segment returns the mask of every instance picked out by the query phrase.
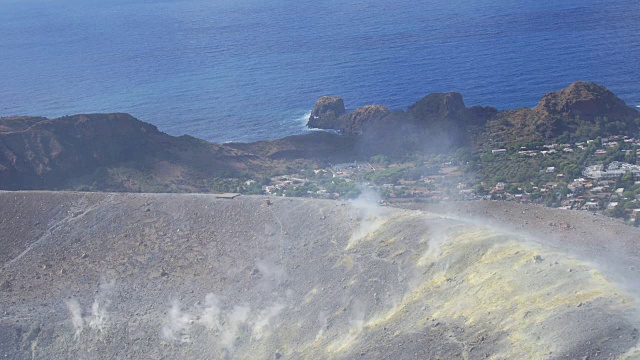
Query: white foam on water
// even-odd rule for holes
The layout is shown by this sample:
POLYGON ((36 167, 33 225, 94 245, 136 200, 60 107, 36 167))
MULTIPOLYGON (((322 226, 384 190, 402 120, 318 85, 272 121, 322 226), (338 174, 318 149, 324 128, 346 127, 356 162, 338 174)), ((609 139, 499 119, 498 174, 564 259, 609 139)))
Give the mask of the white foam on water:
POLYGON ((306 128, 306 125, 311 115, 312 111, 310 110, 308 111, 307 111, 301 116, 296 119, 296 120, 306 128))
POLYGON ((312 128, 307 127, 307 124, 311 115, 312 111, 306 111, 303 115, 296 117, 295 121, 300 128, 303 134, 304 133, 320 131, 325 131, 324 129, 320 129, 312 128))

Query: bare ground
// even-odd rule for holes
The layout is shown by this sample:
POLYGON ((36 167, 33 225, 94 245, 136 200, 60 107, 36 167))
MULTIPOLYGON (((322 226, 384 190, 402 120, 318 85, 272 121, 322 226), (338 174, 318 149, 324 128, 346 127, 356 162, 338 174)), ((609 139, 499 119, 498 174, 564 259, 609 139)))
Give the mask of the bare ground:
POLYGON ((212 195, 71 193, 67 192, 0 192, 0 356, 18 359, 186 358, 203 359, 415 359, 436 358, 557 359, 598 359, 635 358, 638 339, 637 292, 638 230, 589 214, 487 202, 441 205, 418 211, 378 208, 371 204, 297 199, 273 199, 267 207, 261 197, 242 196, 233 200, 215 199, 212 195))

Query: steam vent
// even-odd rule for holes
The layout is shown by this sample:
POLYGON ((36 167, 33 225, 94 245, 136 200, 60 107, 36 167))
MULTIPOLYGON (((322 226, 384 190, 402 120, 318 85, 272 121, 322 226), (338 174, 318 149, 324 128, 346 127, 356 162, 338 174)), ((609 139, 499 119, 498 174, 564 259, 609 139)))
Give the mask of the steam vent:
MULTIPOLYGON (((491 221, 439 212, 415 211, 376 207, 375 201, 344 202, 279 198, 264 206, 264 197, 241 196, 234 199, 217 199, 212 195, 71 193, 49 192, 1 192, 2 219, 0 226, 0 357, 15 359, 512 359, 615 359, 638 358, 638 329, 637 276, 638 254, 631 243, 616 245, 619 235, 588 231, 581 224, 601 228, 591 214, 573 214, 567 226, 545 226, 553 236, 500 227, 495 217, 491 221)), ((541 216, 519 208, 507 210, 527 220, 541 216)))

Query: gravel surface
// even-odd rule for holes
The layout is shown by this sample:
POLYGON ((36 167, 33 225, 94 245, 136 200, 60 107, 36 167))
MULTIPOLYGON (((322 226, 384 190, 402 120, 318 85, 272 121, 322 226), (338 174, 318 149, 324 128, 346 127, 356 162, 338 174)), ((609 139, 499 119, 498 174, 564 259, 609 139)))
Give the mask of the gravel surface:
POLYGON ((591 214, 526 207, 508 203, 482 202, 432 206, 418 211, 379 207, 365 201, 350 202, 273 198, 268 206, 261 196, 243 196, 229 200, 194 194, 124 194, 53 192, 0 192, 0 357, 19 359, 173 359, 177 358, 212 359, 458 359, 602 359, 637 358, 638 329, 637 294, 637 230, 591 214))
POLYGON ((565 210, 501 201, 471 201, 436 204, 404 204, 403 208, 437 213, 471 222, 488 226, 529 238, 535 241, 552 246, 597 262, 604 267, 620 270, 621 274, 637 288, 640 283, 640 229, 625 224, 620 220, 604 216, 598 212, 565 210))

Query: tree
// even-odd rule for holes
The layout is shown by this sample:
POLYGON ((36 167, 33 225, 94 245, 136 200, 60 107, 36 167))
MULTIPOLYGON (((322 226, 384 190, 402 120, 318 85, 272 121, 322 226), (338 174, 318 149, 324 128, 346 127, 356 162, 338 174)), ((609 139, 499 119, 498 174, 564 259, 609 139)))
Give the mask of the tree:
POLYGON ((508 190, 509 193, 514 194, 519 194, 523 192, 519 189, 517 184, 511 184, 508 190))
POLYGON ((622 218, 626 217, 626 213, 624 207, 625 206, 621 203, 618 204, 618 205, 614 207, 614 208, 611 212, 611 216, 614 217, 618 218, 622 218))
POLYGON ((550 192, 549 191, 545 197, 545 204, 547 207, 551 207, 553 206, 554 198, 553 194, 550 192))
POLYGON ((616 188, 629 188, 633 187, 634 183, 633 173, 628 172, 618 177, 615 184, 616 188))
POLYGON ((376 155, 370 158, 370 162, 373 163, 385 166, 387 166, 390 162, 389 158, 387 156, 380 154, 378 155, 376 155))
POLYGON ((570 179, 576 178, 580 173, 580 167, 575 164, 571 164, 566 167, 563 170, 565 174, 565 178, 570 179))
POLYGON ((628 151, 625 155, 624 161, 631 164, 636 164, 637 158, 637 150, 635 146, 634 146, 632 150, 628 151))
POLYGON ((485 187, 481 184, 477 184, 474 188, 475 193, 481 196, 488 194, 488 192, 485 187))
POLYGON ((561 143, 567 143, 571 141, 571 137, 569 132, 568 131, 564 131, 559 137, 558 135, 557 141, 561 143))
POLYGON ((593 143, 595 147, 599 147, 598 148, 602 146, 602 140, 600 136, 596 137, 596 138, 593 143))
POLYGON ((412 169, 407 169, 403 174, 405 179, 410 180, 416 181, 420 179, 422 175, 422 172, 417 168, 410 168, 412 169))

